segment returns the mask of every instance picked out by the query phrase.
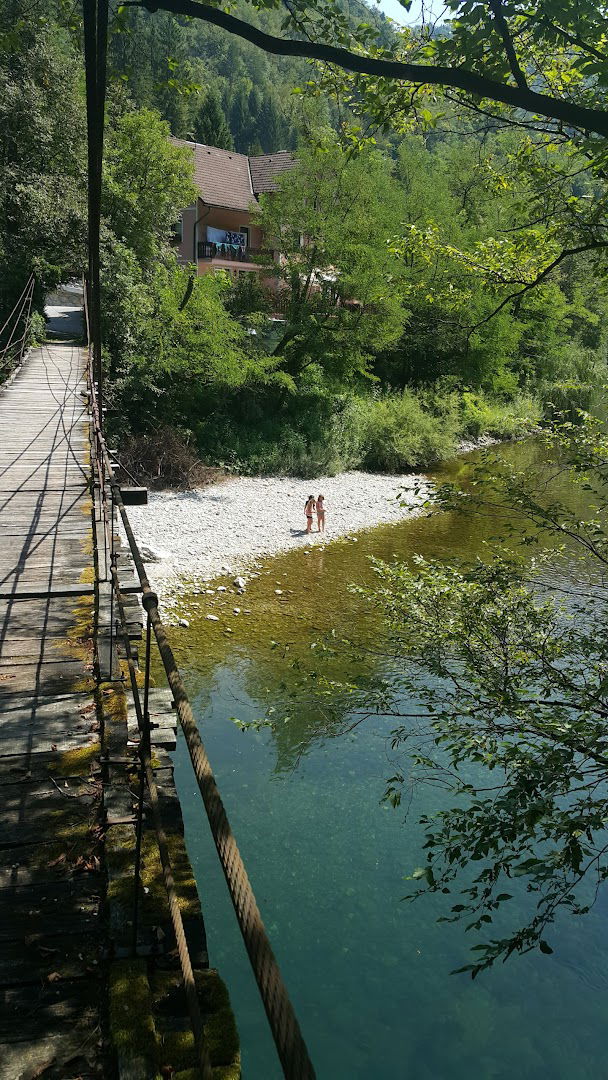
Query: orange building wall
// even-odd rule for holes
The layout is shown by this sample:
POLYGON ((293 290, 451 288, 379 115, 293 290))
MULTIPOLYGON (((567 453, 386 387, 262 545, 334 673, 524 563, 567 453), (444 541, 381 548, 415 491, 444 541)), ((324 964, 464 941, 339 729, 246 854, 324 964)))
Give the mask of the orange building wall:
MULTIPOLYGON (((198 259, 195 254, 197 242, 207 242, 207 226, 228 231, 239 232, 245 227, 249 229, 249 248, 259 249, 264 246, 263 234, 259 226, 251 224, 251 215, 249 211, 238 211, 216 207, 208 207, 200 199, 198 205, 189 207, 182 212, 182 241, 177 247, 180 259, 185 262, 196 262, 198 275, 202 275, 218 269, 224 269, 234 277, 244 273, 260 272, 260 265, 254 262, 237 261, 216 256, 212 259, 198 259)), ((268 287, 276 289, 277 284, 276 279, 265 277, 264 284, 268 287)))

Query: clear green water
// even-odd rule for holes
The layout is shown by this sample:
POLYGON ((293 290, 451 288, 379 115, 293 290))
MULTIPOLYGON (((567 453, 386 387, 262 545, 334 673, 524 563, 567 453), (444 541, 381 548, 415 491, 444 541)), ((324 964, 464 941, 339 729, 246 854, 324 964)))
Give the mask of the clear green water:
MULTIPOLYGON (((518 958, 476 979, 448 974, 467 960, 471 942, 459 926, 435 922, 444 909, 438 897, 411 904, 400 901, 409 886, 403 878, 422 862, 418 814, 440 806, 442 795, 431 789, 414 790, 407 813, 380 805, 385 780, 394 770, 386 737, 391 725, 374 717, 349 734, 339 734, 347 719, 338 704, 330 714, 312 692, 292 700, 301 679, 294 662, 307 670, 315 663, 309 645, 328 629, 381 644, 381 629, 346 586, 371 579, 368 556, 409 558, 416 553, 444 558, 478 554, 491 524, 459 521, 445 515, 384 527, 323 550, 299 551, 268 561, 243 598, 227 594, 211 608, 208 597, 183 595, 192 625, 179 636, 178 656, 228 812, 319 1076, 323 1080, 390 1077, 441 1080, 513 1078, 580 1080, 608 1074, 606 1065, 608 1006, 606 900, 601 897, 589 917, 561 922, 551 935, 555 955, 518 958), (238 731, 230 717, 250 720, 262 716, 269 703, 291 716, 278 733, 238 731), (231 616, 234 605, 251 609, 251 615, 231 616), (219 625, 203 619, 208 610, 221 615, 219 625)), ((188 846, 203 901, 212 960, 229 984, 241 1035, 245 1078, 271 1080, 281 1076, 184 748, 180 742, 175 756, 176 778, 182 801, 188 846)), ((511 447, 507 453, 537 470, 539 450, 533 443, 511 447)), ((510 904, 513 923, 530 909, 525 894, 510 904)), ((335 674, 345 676, 344 661, 335 661, 335 674)), ((456 475, 466 467, 456 462, 447 472, 456 475)))

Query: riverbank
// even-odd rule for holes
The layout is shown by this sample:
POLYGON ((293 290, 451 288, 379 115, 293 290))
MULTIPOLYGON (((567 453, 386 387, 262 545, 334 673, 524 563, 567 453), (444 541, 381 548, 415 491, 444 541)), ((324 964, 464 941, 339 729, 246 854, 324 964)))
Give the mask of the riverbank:
POLYGON ((178 580, 206 581, 224 573, 236 574, 254 568, 257 559, 294 548, 329 543, 381 524, 402 520, 419 512, 430 487, 429 479, 417 474, 389 475, 349 472, 332 477, 319 478, 314 481, 275 477, 265 478, 237 477, 191 491, 150 493, 148 506, 129 508, 129 517, 145 557, 150 556, 149 572, 151 580, 167 595, 178 580), (324 495, 326 504, 326 533, 305 533, 304 503, 310 492, 324 495))

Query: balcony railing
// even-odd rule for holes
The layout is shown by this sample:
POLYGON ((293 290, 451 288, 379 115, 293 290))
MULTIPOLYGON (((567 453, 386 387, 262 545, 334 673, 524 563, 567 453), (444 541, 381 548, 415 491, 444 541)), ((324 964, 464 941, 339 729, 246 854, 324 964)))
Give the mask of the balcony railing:
POLYGON ((253 262, 263 256, 268 256, 272 253, 266 249, 254 247, 239 247, 235 245, 223 244, 202 241, 198 243, 198 250, 197 252, 199 260, 208 260, 219 259, 234 262, 253 262))

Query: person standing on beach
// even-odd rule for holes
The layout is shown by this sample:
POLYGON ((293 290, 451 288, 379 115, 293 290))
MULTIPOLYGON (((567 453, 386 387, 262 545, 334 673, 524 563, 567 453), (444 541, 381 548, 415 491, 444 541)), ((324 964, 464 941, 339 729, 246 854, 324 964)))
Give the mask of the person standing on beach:
POLYGON ((306 533, 309 534, 312 530, 313 515, 316 507, 315 500, 313 495, 310 494, 305 504, 304 510, 307 521, 306 533))
POLYGON ((324 496, 320 494, 317 498, 316 503, 316 507, 318 526, 318 532, 325 532, 325 515, 324 496))

